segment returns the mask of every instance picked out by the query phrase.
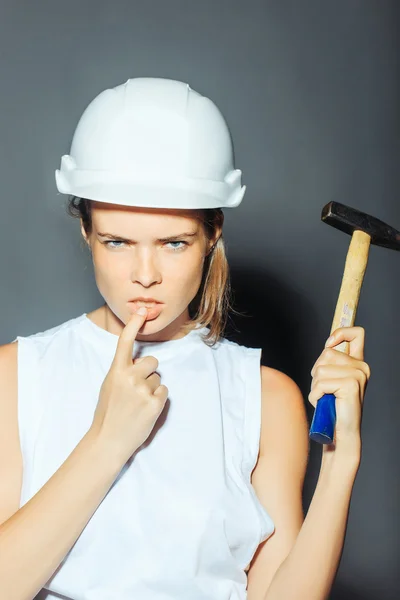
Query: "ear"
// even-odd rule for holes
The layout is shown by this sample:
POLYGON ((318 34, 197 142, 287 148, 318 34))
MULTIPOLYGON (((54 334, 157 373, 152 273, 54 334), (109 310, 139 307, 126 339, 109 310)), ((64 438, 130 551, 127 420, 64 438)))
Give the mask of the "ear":
POLYGON ((224 217, 223 212, 221 215, 221 221, 215 227, 214 234, 212 238, 208 241, 208 253, 211 253, 218 241, 222 234, 222 232, 224 217))
POLYGON ((88 245, 89 251, 91 251, 90 243, 89 243, 86 232, 83 225, 83 221, 81 217, 80 219, 80 223, 81 233, 86 244, 88 245))
POLYGON ((219 239, 221 237, 221 233, 219 231, 218 235, 213 236, 213 238, 208 241, 208 246, 207 255, 211 254, 219 239))

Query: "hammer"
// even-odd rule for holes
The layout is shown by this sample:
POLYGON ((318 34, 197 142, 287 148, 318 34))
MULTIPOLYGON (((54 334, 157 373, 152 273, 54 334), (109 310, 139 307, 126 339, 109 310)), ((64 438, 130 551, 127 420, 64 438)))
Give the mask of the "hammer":
MULTIPOLYGON (((352 327, 354 323, 361 289, 368 259, 370 244, 376 245, 395 250, 400 250, 400 232, 374 217, 350 207, 336 202, 330 202, 322 210, 321 219, 326 223, 352 236, 346 260, 342 282, 331 329, 331 333, 340 327, 352 327)), ((309 434, 311 440, 324 444, 333 444, 336 419, 335 394, 324 394, 317 402, 309 434)), ((343 342, 334 348, 349 355, 349 342, 343 342)))

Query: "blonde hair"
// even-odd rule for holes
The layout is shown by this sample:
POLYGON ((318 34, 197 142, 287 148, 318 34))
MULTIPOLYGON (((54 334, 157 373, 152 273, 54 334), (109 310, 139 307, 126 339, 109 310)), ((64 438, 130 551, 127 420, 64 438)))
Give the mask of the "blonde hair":
MULTIPOLYGON (((215 209, 199 209, 195 211, 197 217, 202 223, 207 240, 214 240, 214 244, 205 258, 202 279, 198 292, 189 305, 189 319, 182 328, 185 334, 198 326, 203 326, 210 329, 203 337, 204 342, 211 347, 215 345, 224 334, 229 312, 240 314, 232 308, 230 277, 229 269, 222 232, 224 216, 220 208, 215 209), (220 235, 216 240, 216 231, 221 231, 220 235)), ((74 196, 69 196, 66 208, 68 215, 77 218, 81 218, 84 229, 88 237, 92 232, 92 224, 91 201, 87 199, 74 196)))

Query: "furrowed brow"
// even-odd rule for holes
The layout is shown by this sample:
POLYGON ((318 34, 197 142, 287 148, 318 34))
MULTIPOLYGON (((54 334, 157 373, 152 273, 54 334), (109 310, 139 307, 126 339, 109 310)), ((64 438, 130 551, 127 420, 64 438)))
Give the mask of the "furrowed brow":
MULTIPOLYGON (((184 232, 176 235, 158 239, 159 242, 165 242, 176 241, 183 238, 189 238, 197 236, 197 231, 195 232, 184 232)), ((98 232, 98 236, 110 239, 127 242, 128 243, 136 243, 135 241, 116 234, 105 232, 98 232)))

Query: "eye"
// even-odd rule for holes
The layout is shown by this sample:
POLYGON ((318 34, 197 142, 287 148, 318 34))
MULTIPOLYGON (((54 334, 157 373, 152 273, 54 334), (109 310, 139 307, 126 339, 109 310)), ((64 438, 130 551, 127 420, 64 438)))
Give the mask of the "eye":
POLYGON ((104 245, 109 246, 112 248, 118 248, 121 246, 114 247, 116 246, 110 246, 110 244, 124 244, 125 242, 117 240, 109 240, 111 241, 107 241, 103 242, 104 245))
POLYGON ((168 242, 167 245, 170 244, 182 244, 182 246, 177 246, 179 247, 174 246, 171 248, 175 251, 178 251, 183 249, 184 247, 188 245, 188 243, 183 241, 171 241, 173 242, 168 242))
MULTIPOLYGON (((167 242, 166 245, 172 245, 172 250, 175 251, 183 250, 184 247, 188 245, 188 243, 184 241, 170 241, 172 242, 167 242), (174 245, 178 244, 178 246, 174 245)), ((110 240, 108 241, 104 241, 103 244, 113 249, 121 248, 121 244, 126 244, 126 242, 119 240, 110 240), (116 247, 115 244, 119 244, 116 247)))

